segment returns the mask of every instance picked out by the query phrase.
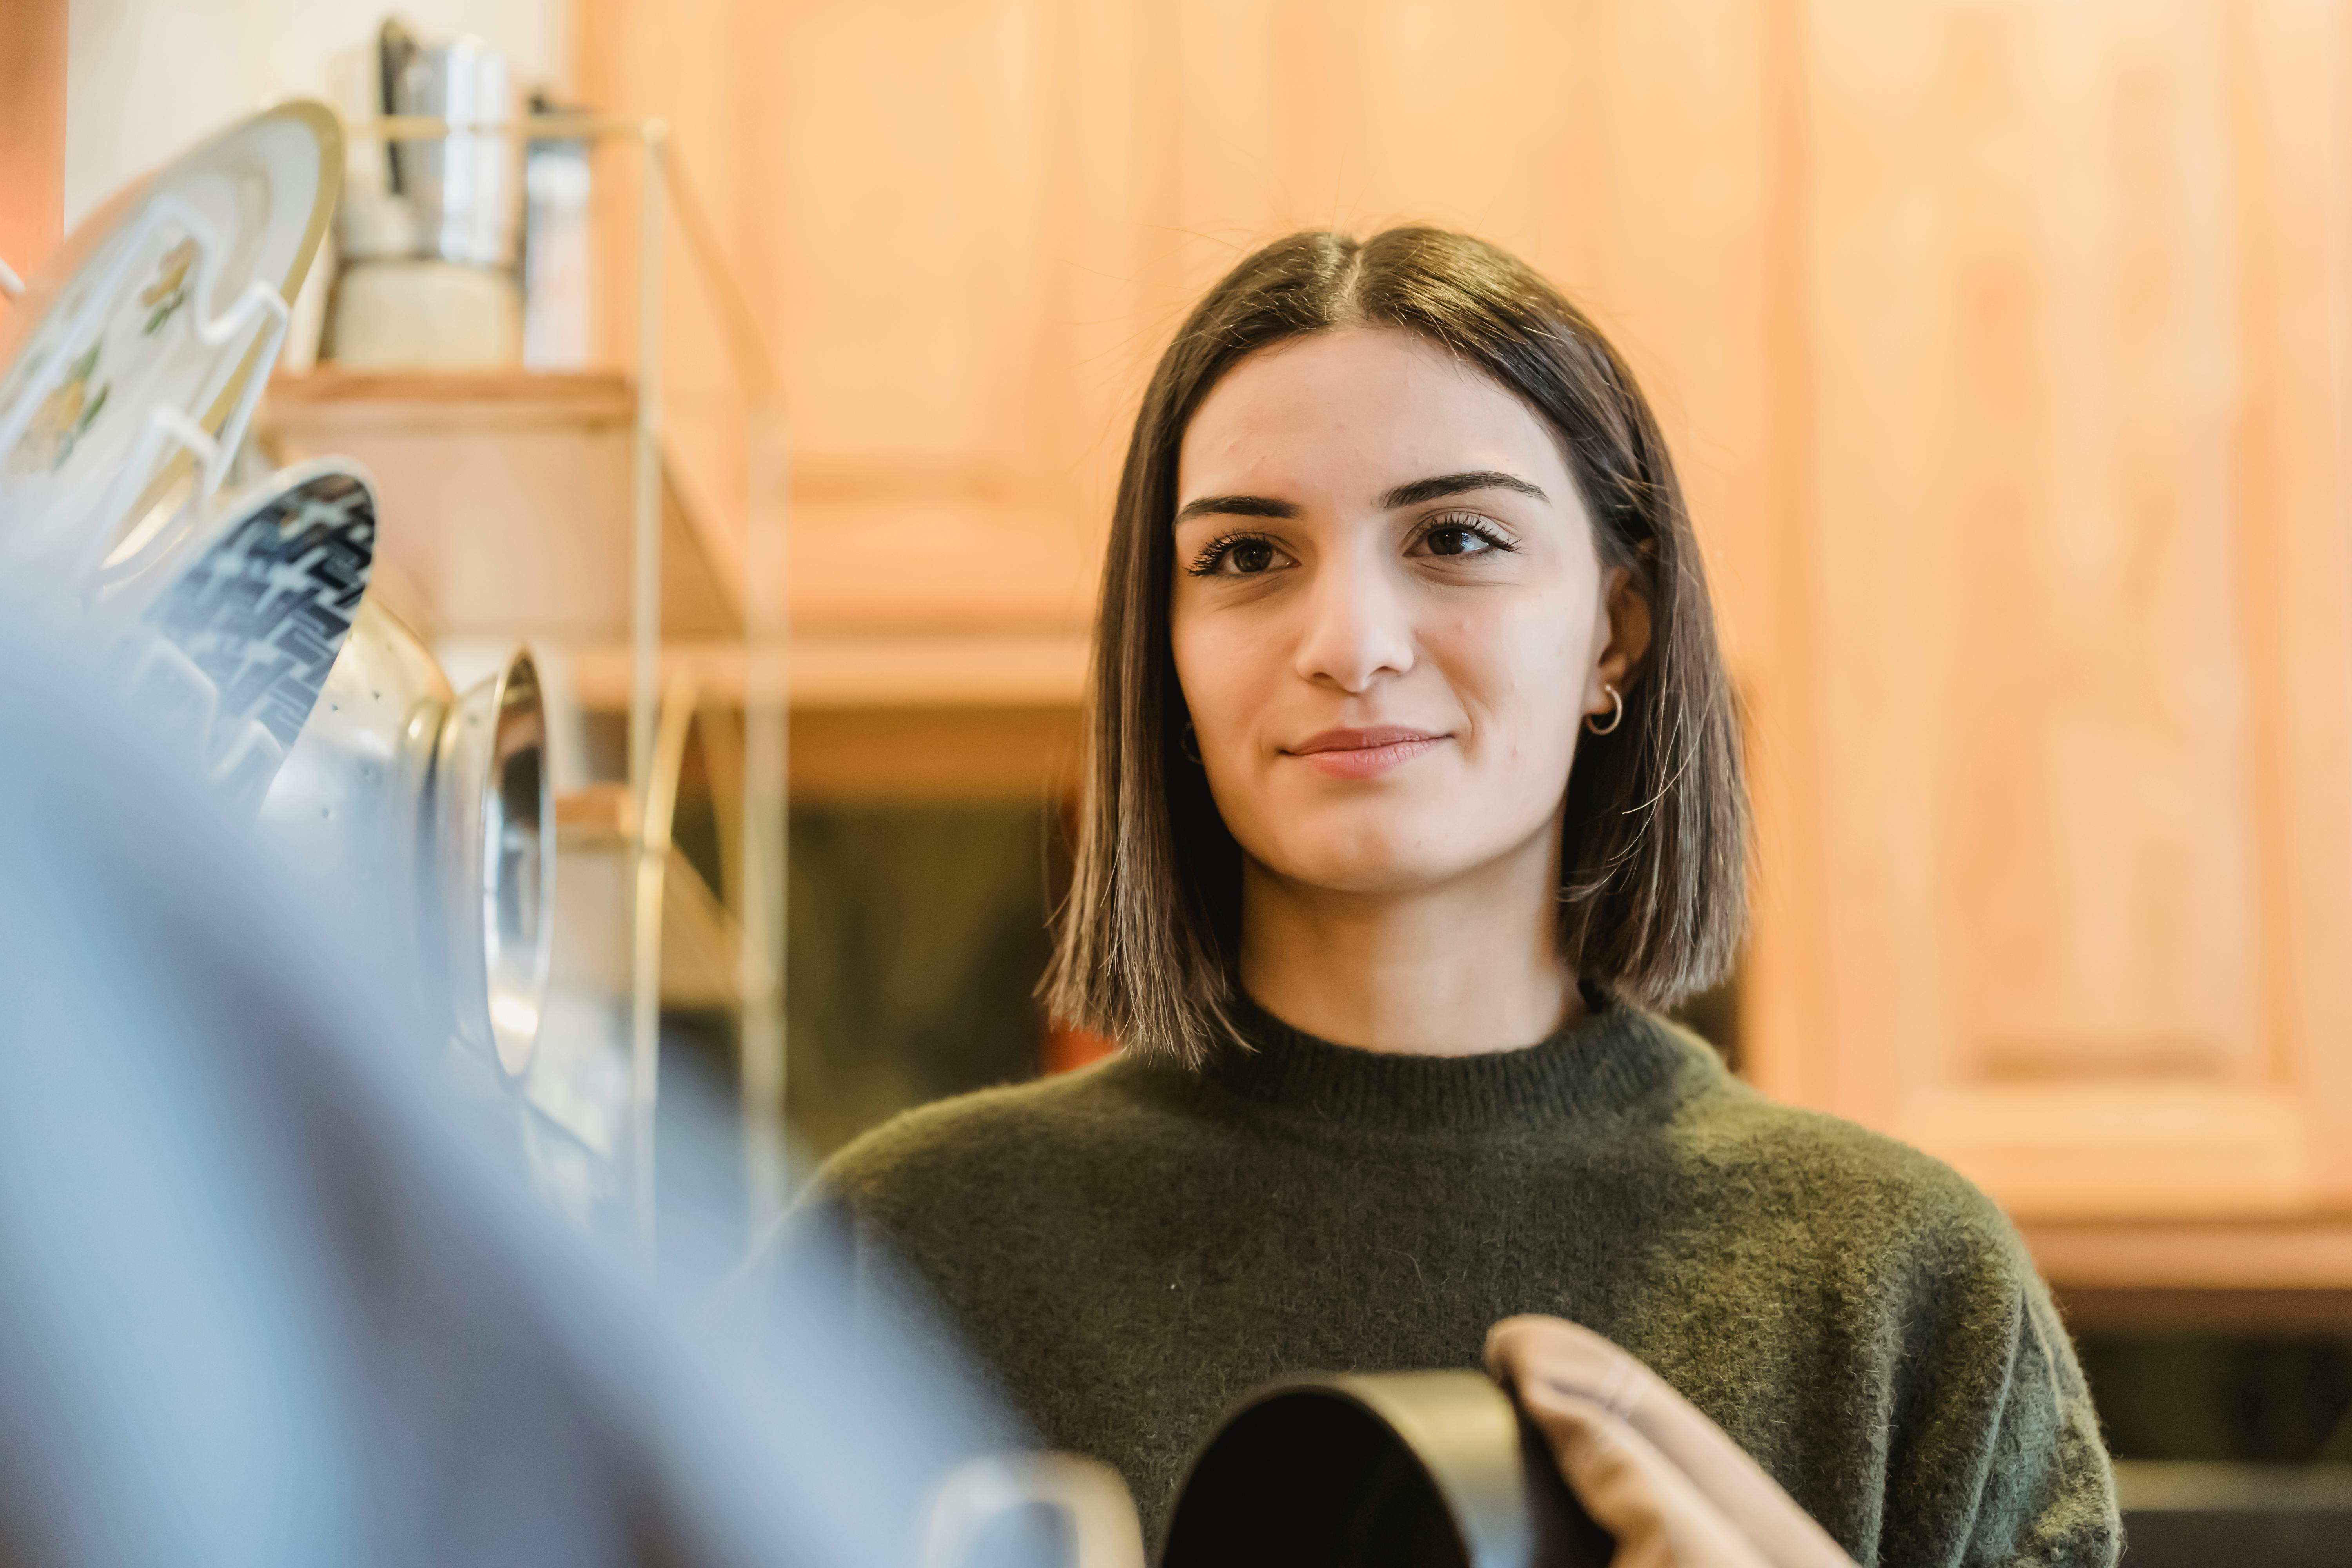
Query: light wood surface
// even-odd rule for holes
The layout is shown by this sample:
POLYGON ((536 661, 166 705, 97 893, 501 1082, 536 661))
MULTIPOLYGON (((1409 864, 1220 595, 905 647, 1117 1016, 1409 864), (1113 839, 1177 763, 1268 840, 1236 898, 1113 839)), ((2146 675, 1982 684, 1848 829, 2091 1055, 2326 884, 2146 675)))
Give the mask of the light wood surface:
POLYGON ((794 798, 799 801, 975 801, 1069 798, 1076 791, 1083 752, 1078 712, 1070 707, 966 707, 795 710, 791 728, 791 765, 794 798))
MULTIPOLYGON (((1360 228, 1419 217, 1472 228, 1515 247, 1584 298, 1618 334, 1668 408, 1709 533, 1734 576, 1768 553, 1758 522, 1774 502, 1754 466, 1767 450, 1769 311, 1752 263, 1765 246, 1773 150, 1757 60, 1769 6, 1705 0, 1613 0, 1566 8, 1539 0, 1265 5, 890 0, 856 6, 581 0, 579 82, 600 107, 662 115, 782 368, 793 450, 792 603, 796 626, 826 632, 1079 629, 1091 616, 1105 507, 1141 381, 1168 334, 1202 289, 1255 243, 1303 224, 1360 228), (1453 100, 1474 82, 1475 112, 1453 100)), ((727 342, 682 267, 670 284, 674 382, 709 389, 729 384, 727 342)), ((632 158, 608 157, 607 343, 630 342, 632 158)), ((713 467, 739 467, 740 448, 714 436, 713 467)))
MULTIPOLYGON (((21 278, 28 278, 62 236, 66 115, 67 0, 8 0, 0 6, 0 255, 21 278)), ((10 308, 0 297, 0 313, 10 308)))
POLYGON ((2236 1336, 2336 1336, 2352 1318, 2352 1289, 2341 1287, 2244 1288, 2232 1285, 2178 1287, 2133 1283, 2118 1287, 2060 1285, 2056 1286, 2058 1306, 2070 1331, 2077 1335, 2105 1331, 2144 1335, 2155 1333, 2198 1333, 2236 1336))
POLYGON ((2291 1215, 2352 1201, 2346 1066, 2352 1057, 2352 625, 2342 477, 2344 259, 2333 236, 2346 164, 2334 118, 2344 74, 2336 6, 2221 4, 1885 6, 1860 0, 1814 0, 1804 62, 1807 437, 1786 643, 1752 663, 1765 809, 1767 898, 1754 966, 1755 1070, 1767 1087, 1886 1128, 1950 1159, 2026 1216, 2291 1215))
POLYGON ((1948 1158, 2095 1273, 2191 1268, 2066 1225, 2157 1225, 2214 1270, 2336 1277, 2263 1247, 2335 1258, 2331 1215, 2352 1209, 2352 560, 2345 521, 2352 49, 2341 0, 2095 0, 2004 5, 1851 0, 876 0, 863 5, 581 0, 581 85, 600 106, 666 113, 784 371, 794 454, 791 595, 802 628, 840 637, 1082 633, 1116 466, 1142 374, 1197 291, 1252 245, 1293 227, 1428 218, 1513 247, 1586 302, 1643 375, 1685 470, 1751 731, 1761 868, 1742 1023, 1747 1061, 1771 1093, 1861 1120, 1948 1158))
MULTIPOLYGON (((882 710, 1004 707, 1056 708, 1074 712, 1081 701, 1088 648, 1083 634, 795 637, 790 645, 787 668, 791 704, 795 710, 882 710)), ((745 694, 745 657, 740 644, 682 640, 664 647, 665 681, 675 668, 688 668, 710 700, 740 705, 745 694)), ((571 653, 575 688, 584 707, 611 710, 626 706, 630 650, 610 644, 575 647, 571 653)))
POLYGON ((350 369, 324 361, 305 373, 278 374, 268 390, 269 402, 283 418, 342 418, 362 426, 395 424, 414 428, 439 430, 473 428, 485 419, 508 420, 522 429, 570 423, 591 428, 627 424, 634 416, 634 394, 627 376, 614 371, 557 372, 350 369))
MULTIPOLYGON (((634 391, 620 374, 344 372, 328 367, 273 379, 256 422, 261 440, 281 462, 327 455, 353 458, 366 467, 378 488, 381 553, 420 599, 429 635, 533 637, 562 641, 625 640, 629 627, 634 391)), ((717 637, 740 629, 740 541, 688 501, 677 475, 666 464, 662 601, 665 632, 675 637, 717 637)))
POLYGON ((2151 1289, 2178 1290, 2352 1291, 2352 1214, 2283 1222, 2028 1223, 2025 1237, 2044 1273, 2062 1289, 2151 1289))

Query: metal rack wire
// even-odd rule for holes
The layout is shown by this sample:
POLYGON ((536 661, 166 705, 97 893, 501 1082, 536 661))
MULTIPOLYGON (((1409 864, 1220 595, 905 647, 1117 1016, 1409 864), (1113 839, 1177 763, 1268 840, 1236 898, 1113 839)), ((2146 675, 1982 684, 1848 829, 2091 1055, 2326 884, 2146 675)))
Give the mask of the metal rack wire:
POLYGON ((675 153, 669 127, 660 119, 584 113, 545 113, 508 120, 466 121, 405 115, 351 125, 352 137, 388 142, 436 140, 462 133, 635 144, 640 153, 631 545, 628 775, 635 839, 629 1011, 630 1090, 627 1175, 635 1230, 649 1254, 655 1242, 662 930, 676 767, 660 768, 665 738, 681 751, 690 693, 674 693, 666 707, 661 683, 661 584, 666 235, 674 221, 690 268, 719 316, 747 420, 747 489, 743 560, 744 718, 742 898, 738 969, 740 1005, 739 1081, 751 1236, 756 1240, 786 1198, 785 915, 788 871, 789 614, 785 582, 788 467, 780 383, 746 298, 720 254, 709 218, 675 153))

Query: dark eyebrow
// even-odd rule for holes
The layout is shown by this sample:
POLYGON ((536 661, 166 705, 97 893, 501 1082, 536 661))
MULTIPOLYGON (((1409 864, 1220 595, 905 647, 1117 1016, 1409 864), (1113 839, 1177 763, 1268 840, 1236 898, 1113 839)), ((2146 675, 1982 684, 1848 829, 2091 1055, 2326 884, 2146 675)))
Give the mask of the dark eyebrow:
POLYGON ((1197 517, 1207 515, 1224 515, 1285 519, 1298 516, 1299 508, 1293 503, 1265 497, 1234 495, 1201 498, 1187 503, 1179 510, 1174 521, 1178 524, 1197 517))
POLYGON ((1380 500, 1382 510, 1394 510, 1445 497, 1485 489, 1498 489, 1520 492, 1544 501, 1549 500, 1543 489, 1530 482, 1502 471, 1482 470, 1457 473, 1416 480, 1390 490, 1380 500))

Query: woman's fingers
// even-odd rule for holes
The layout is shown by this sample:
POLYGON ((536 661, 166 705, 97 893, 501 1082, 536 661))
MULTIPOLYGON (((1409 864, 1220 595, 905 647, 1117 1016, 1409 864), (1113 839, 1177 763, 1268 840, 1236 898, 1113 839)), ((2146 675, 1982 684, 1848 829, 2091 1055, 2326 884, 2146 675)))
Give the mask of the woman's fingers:
POLYGON ((1851 1560, 1831 1537, 1728 1436, 1641 1362, 1599 1333, 1559 1319, 1531 1314, 1506 1320, 1489 1331, 1486 1354, 1487 1369, 1533 1413, 1539 1401, 1569 1395, 1597 1404, 1625 1422, 1664 1456, 1774 1568, 1851 1568, 1851 1560))
POLYGON ((1770 1568, 1768 1562, 1667 1458, 1623 1419, 1600 1403, 1577 1394, 1547 1391, 1524 1405, 1531 1420, 1543 1434, 1565 1479, 1592 1518, 1616 1539, 1611 1568, 1770 1568))

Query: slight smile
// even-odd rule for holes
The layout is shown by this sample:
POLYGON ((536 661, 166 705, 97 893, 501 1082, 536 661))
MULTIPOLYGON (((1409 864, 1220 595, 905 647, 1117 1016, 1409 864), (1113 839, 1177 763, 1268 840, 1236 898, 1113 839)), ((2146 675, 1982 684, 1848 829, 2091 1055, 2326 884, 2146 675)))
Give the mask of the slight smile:
POLYGON ((1286 753, 1335 778, 1363 779, 1379 776, 1432 750, 1449 737, 1416 730, 1391 727, 1370 729, 1332 729, 1317 734, 1286 750, 1286 753))

